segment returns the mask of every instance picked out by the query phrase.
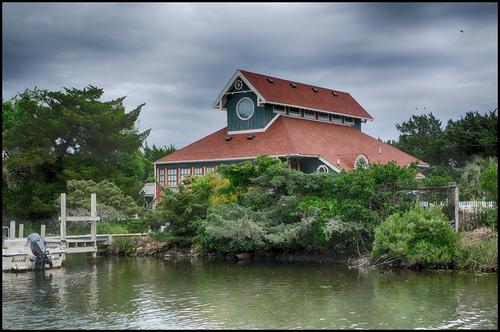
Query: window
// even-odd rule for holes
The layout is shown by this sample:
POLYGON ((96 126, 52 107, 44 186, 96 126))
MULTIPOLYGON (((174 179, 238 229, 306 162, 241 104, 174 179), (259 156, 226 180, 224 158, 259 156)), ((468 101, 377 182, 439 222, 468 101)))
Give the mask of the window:
POLYGON ((331 121, 337 123, 342 123, 342 116, 336 114, 332 114, 331 117, 331 121))
POLYGON ((317 172, 323 172, 327 173, 329 172, 328 167, 324 165, 320 165, 317 169, 317 172))
POLYGON ((286 111, 284 107, 283 106, 279 106, 275 105, 273 107, 273 111, 276 113, 282 114, 286 114, 286 111))
POLYGON ((301 110, 296 108, 290 108, 289 111, 289 115, 294 116, 301 116, 301 110))
POLYGON ((164 176, 165 172, 164 174, 165 170, 163 169, 159 169, 159 182, 162 187, 164 184, 164 176))
POLYGON ((180 180, 182 181, 186 176, 191 175, 191 169, 190 167, 188 168, 181 168, 180 171, 180 180))
POLYGON ((354 124, 354 119, 349 117, 344 117, 344 123, 346 124, 350 124, 348 125, 354 124))
POLYGON ((304 112, 304 117, 306 118, 310 118, 314 119, 316 118, 315 113, 314 111, 306 110, 304 112))
POLYGON ((355 169, 361 167, 365 168, 369 165, 369 161, 367 157, 365 155, 361 154, 359 155, 358 155, 355 161, 354 166, 355 169))
POLYGON ((203 167, 195 167, 194 170, 194 175, 203 175, 203 167))
POLYGON ((238 102, 236 108, 238 117, 242 120, 247 120, 251 118, 254 112, 254 104, 252 100, 251 99, 247 97, 242 97, 238 102))
POLYGON ((325 113, 318 113, 318 120, 325 121, 329 121, 329 115, 325 113))
POLYGON ((211 173, 215 171, 215 167, 206 167, 206 174, 207 174, 211 173))
POLYGON ((176 187, 177 185, 177 168, 167 169, 167 186, 172 187, 176 187))

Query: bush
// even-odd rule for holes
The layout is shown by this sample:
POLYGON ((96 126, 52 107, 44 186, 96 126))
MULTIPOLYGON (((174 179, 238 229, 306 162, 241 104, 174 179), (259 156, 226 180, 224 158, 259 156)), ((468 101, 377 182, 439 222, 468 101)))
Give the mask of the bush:
POLYGON ((161 200, 158 207, 159 218, 164 222, 170 223, 168 231, 172 238, 179 237, 179 239, 193 238, 196 235, 200 221, 207 217, 207 209, 212 206, 220 204, 229 203, 235 200, 235 196, 228 191, 229 181, 217 173, 211 173, 205 176, 189 177, 180 183, 178 193, 167 189, 163 191, 161 200))
POLYGON ((435 206, 425 209, 417 205, 405 214, 396 213, 390 216, 379 225, 375 231, 375 238, 372 251, 373 256, 384 258, 384 259, 397 257, 399 261, 408 266, 420 264, 446 264, 451 263, 457 249, 458 243, 458 234, 452 230, 444 214, 439 206, 435 206))
MULTIPOLYGON (((115 220, 122 219, 137 213, 139 208, 135 202, 131 197, 124 195, 122 191, 112 181, 104 180, 97 183, 91 180, 70 180, 67 184, 68 191, 67 200, 68 208, 74 215, 90 215, 90 201, 91 193, 96 193, 97 207, 98 216, 103 220, 115 220)), ((56 204, 60 205, 60 197, 56 200, 56 204)))
POLYGON ((252 209, 235 204, 229 205, 220 205, 213 208, 210 212, 206 220, 201 223, 200 237, 205 247, 226 252, 245 251, 258 251, 260 252, 276 248, 284 248, 291 243, 292 240, 296 239, 301 227, 300 223, 290 224, 284 224, 279 222, 273 215, 273 211, 269 210, 265 211, 253 211, 252 209))

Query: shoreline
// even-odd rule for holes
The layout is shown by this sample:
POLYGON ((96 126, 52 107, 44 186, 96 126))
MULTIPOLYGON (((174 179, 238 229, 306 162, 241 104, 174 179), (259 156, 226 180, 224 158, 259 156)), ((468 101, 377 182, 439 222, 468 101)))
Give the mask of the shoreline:
POLYGON ((342 264, 354 269, 393 270, 411 270, 415 271, 430 270, 438 271, 443 270, 462 272, 491 273, 498 273, 498 269, 489 270, 458 268, 455 263, 449 264, 432 263, 426 264, 405 265, 403 264, 379 264, 373 263, 371 255, 368 253, 362 256, 354 252, 343 253, 325 252, 267 252, 263 253, 247 252, 240 252, 228 253, 209 251, 205 250, 200 244, 193 244, 189 246, 180 247, 166 241, 161 241, 148 237, 136 243, 131 251, 127 254, 110 250, 110 245, 100 252, 107 256, 118 256, 153 257, 170 261, 180 261, 201 260, 233 262, 239 264, 264 262, 287 263, 307 263, 330 264, 342 264))

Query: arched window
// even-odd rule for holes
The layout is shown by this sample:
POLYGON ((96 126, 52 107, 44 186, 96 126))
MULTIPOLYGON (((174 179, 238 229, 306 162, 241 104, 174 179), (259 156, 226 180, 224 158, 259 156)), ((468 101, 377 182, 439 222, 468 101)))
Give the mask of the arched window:
POLYGON ((323 172, 328 173, 329 171, 328 167, 324 165, 320 165, 317 169, 317 172, 323 172))
POLYGON ((369 161, 367 157, 363 154, 359 154, 361 155, 358 155, 355 161, 354 166, 355 169, 359 167, 361 167, 365 168, 369 165, 369 161))

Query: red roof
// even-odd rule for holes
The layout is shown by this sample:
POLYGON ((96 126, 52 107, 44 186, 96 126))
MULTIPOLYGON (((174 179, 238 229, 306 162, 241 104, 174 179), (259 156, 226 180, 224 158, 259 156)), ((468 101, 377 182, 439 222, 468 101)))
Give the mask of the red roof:
POLYGON ((374 119, 371 115, 348 93, 300 83, 260 74, 239 70, 241 73, 267 102, 319 110, 331 113, 343 114, 366 119, 374 119), (294 83, 296 87, 292 87, 290 83, 294 83), (272 80, 273 83, 269 83, 268 78, 272 80), (318 92, 313 91, 314 87, 318 92), (338 96, 333 95, 334 91, 338 96))
POLYGON ((313 121, 283 116, 280 116, 265 132, 253 133, 255 137, 251 140, 247 140, 247 134, 240 134, 232 135, 232 140, 226 141, 227 127, 222 129, 203 138, 156 161, 157 163, 168 162, 177 162, 234 159, 247 159, 254 158, 260 155, 277 156, 293 155, 314 156, 322 157, 339 169, 353 169, 355 160, 358 155, 363 154, 367 157, 370 163, 387 163, 393 160, 401 166, 406 166, 415 160, 422 164, 426 164, 412 156, 363 133, 359 130, 348 126, 313 121))

